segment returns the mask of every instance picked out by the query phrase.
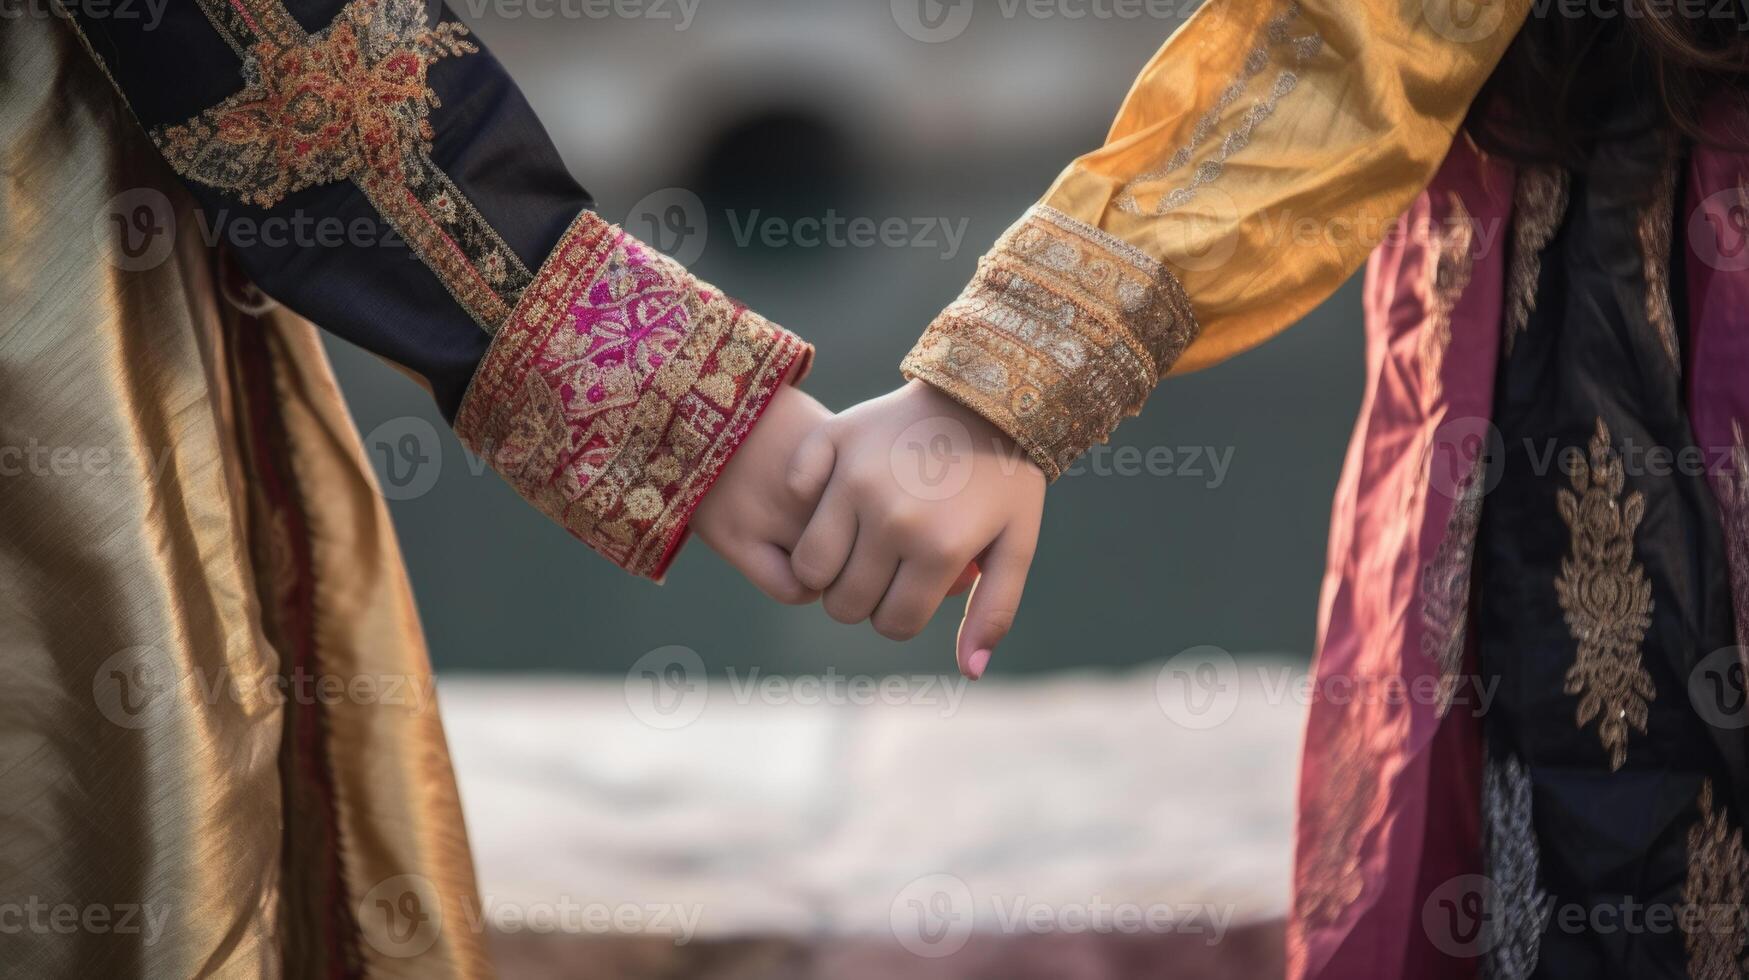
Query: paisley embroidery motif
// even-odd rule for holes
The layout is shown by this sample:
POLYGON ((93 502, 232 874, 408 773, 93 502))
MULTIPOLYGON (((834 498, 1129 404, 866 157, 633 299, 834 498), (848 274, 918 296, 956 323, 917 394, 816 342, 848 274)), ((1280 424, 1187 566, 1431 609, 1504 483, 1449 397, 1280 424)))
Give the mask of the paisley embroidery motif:
POLYGON ((1454 503, 1444 535, 1431 562, 1424 566, 1420 587, 1422 599, 1421 618, 1426 629, 1421 638, 1422 651, 1439 666, 1440 676, 1435 706, 1437 718, 1447 715, 1462 674, 1467 634, 1472 566, 1486 480, 1487 455, 1479 454, 1454 503))
POLYGON ((1669 288, 1670 251, 1673 227, 1676 186, 1676 157, 1672 149, 1670 157, 1662 168, 1651 201, 1638 216, 1637 230, 1641 245, 1645 284, 1645 312, 1673 366, 1680 366, 1681 361, 1669 288))
POLYGON ((958 299, 934 321, 901 365, 906 377, 924 380, 970 406, 1013 437, 1051 479, 1096 442, 1104 442, 1122 418, 1136 414, 1160 378, 1194 338, 1199 327, 1180 283, 1162 264, 1136 247, 1049 207, 1038 204, 1019 220, 980 262, 977 274, 958 299))
POLYGON ((1567 671, 1564 691, 1580 697, 1576 723, 1582 727, 1596 719, 1601 743, 1610 756, 1612 771, 1625 763, 1630 728, 1643 734, 1647 731, 1648 702, 1656 697, 1652 679, 1641 662, 1641 646, 1650 627, 1653 604, 1651 584, 1634 558, 1634 534, 1644 514, 1645 500, 1639 491, 1623 495, 1625 480, 1621 458, 1612 448, 1608 427, 1599 416, 1588 456, 1573 459, 1572 490, 1559 490, 1558 509, 1571 534, 1570 550, 1553 585, 1577 649, 1575 664, 1567 671))
POLYGON ((1745 852, 1741 829, 1732 825, 1723 806, 1715 810, 1712 780, 1704 781, 1697 802, 1701 815, 1688 834, 1689 859, 1683 897, 1692 927, 1685 932, 1689 976, 1706 980, 1736 980, 1749 974, 1749 957, 1744 956, 1749 941, 1749 858, 1745 852))
POLYGON ((586 543, 632 573, 660 579, 677 549, 693 511, 793 367, 804 366, 812 351, 805 342, 734 303, 663 255, 590 212, 574 223, 489 349, 464 399, 454 427, 465 445, 486 460, 531 503, 586 543))
POLYGON ((246 203, 270 209, 295 192, 339 181, 353 181, 482 327, 494 332, 532 276, 520 260, 430 157, 434 136, 429 114, 439 104, 426 76, 437 60, 478 52, 463 24, 449 22, 430 25, 423 0, 351 0, 322 32, 307 35, 278 0, 202 0, 202 8, 219 32, 243 58, 244 88, 218 105, 181 124, 157 128, 151 135, 174 169, 186 179, 233 194, 246 203))
MULTIPOLYGON (((1713 474, 1715 495, 1720 504, 1733 598, 1737 642, 1745 658, 1749 658, 1749 452, 1740 423, 1733 421, 1733 444, 1727 469, 1713 474)), ((1745 659, 1745 667, 1749 669, 1749 659, 1745 659)))
POLYGON ((1483 835, 1484 859, 1493 888, 1488 926, 1492 931, 1483 963, 1483 975, 1490 980, 1529 980, 1537 964, 1543 933, 1554 909, 1540 883, 1540 854, 1532 818, 1532 784, 1528 771, 1515 756, 1506 756, 1485 765, 1482 797, 1484 822, 1483 835))
POLYGON ((1431 308, 1421 331, 1420 359, 1424 384, 1430 397, 1437 397, 1441 386, 1440 378, 1446 352, 1451 342, 1452 319, 1456 306, 1471 282, 1474 264, 1473 244, 1475 223, 1458 195, 1449 194, 1449 211, 1443 230, 1433 230, 1429 242, 1432 260, 1427 263, 1431 281, 1427 285, 1431 308))
POLYGON ((1323 49, 1323 38, 1315 30, 1297 36, 1292 30, 1303 13, 1297 0, 1265 26, 1262 37, 1245 60, 1238 75, 1206 113, 1197 120, 1188 142, 1161 166, 1137 175, 1126 183, 1114 202, 1117 209, 1130 214, 1162 216, 1190 202, 1202 188, 1221 178, 1228 160, 1248 145, 1257 127, 1274 114, 1281 100, 1298 88, 1299 78, 1294 69, 1315 57, 1323 49), (1159 181, 1186 168, 1222 122, 1228 110, 1252 88, 1253 82, 1279 60, 1288 65, 1279 72, 1260 97, 1238 117, 1214 154, 1197 166, 1188 182, 1163 194, 1152 209, 1143 209, 1135 196, 1142 185, 1159 181))
POLYGON ((1513 244, 1507 286, 1504 345, 1507 356, 1512 353, 1517 336, 1528 328, 1530 315, 1536 309, 1536 291, 1541 272, 1541 255, 1553 238, 1567 210, 1571 178, 1563 168, 1546 167, 1526 167, 1519 172, 1515 193, 1513 216, 1513 244))

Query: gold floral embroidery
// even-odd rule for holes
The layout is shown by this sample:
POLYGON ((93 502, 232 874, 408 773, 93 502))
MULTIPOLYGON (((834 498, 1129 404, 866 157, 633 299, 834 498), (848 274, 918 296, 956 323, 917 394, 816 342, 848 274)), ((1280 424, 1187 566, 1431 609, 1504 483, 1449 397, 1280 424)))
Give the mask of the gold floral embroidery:
POLYGON ((1532 783, 1527 769, 1515 756, 1508 756, 1486 763, 1482 794, 1484 825, 1483 836, 1484 859, 1493 888, 1488 926, 1493 932, 1487 945, 1484 974, 1492 980, 1529 980, 1538 961, 1542 934, 1554 909, 1540 883, 1540 854, 1532 818, 1532 783))
POLYGON ((1637 491, 1623 496, 1625 480, 1621 459, 1612 447, 1608 428, 1600 416, 1589 449, 1589 460, 1576 456, 1570 476, 1573 490, 1559 490, 1557 507, 1571 534, 1570 554, 1563 559, 1555 590, 1577 648, 1576 661, 1566 674, 1565 693, 1580 696, 1576 723, 1582 727, 1597 719, 1599 739, 1611 757, 1611 769, 1619 769, 1625 762, 1630 728, 1643 734, 1647 731, 1648 702, 1656 697, 1652 679, 1642 664, 1640 648, 1650 627, 1653 604, 1650 583, 1634 557, 1634 534, 1644 514, 1645 497, 1637 491))
POLYGON ((1294 900, 1296 928, 1331 924, 1363 894, 1365 879, 1361 867, 1364 840, 1372 827, 1379 796, 1380 771, 1377 757, 1362 743, 1357 719, 1341 725, 1327 776, 1314 788, 1315 802, 1302 810, 1301 820, 1314 813, 1319 837, 1304 852, 1297 874, 1294 900))
POLYGON ((1749 857, 1745 853, 1741 828, 1733 827, 1723 806, 1715 810, 1713 785, 1709 779, 1703 783, 1697 800, 1700 817, 1688 834, 1688 870, 1682 896, 1686 907, 1685 943, 1690 976, 1702 980, 1734 980, 1749 975, 1749 959, 1743 955, 1749 943, 1749 857))
POLYGON ((457 435, 535 506, 587 544, 634 574, 660 579, 684 536, 691 514, 791 370, 804 368, 812 350, 800 339, 739 306, 670 260, 591 212, 575 221, 491 345, 470 386, 454 424, 457 435))
POLYGON ((1507 286, 1504 345, 1507 355, 1512 354, 1517 336, 1528 328, 1530 315, 1536 308, 1536 292, 1542 266, 1542 252, 1552 240, 1567 210, 1570 184, 1570 177, 1564 169, 1544 166, 1520 170, 1515 191, 1513 226, 1513 247, 1507 286))
POLYGON ((1051 479, 1094 443, 1104 441, 1122 418, 1136 414, 1162 374, 1178 359, 1198 331, 1196 320, 1180 283, 1162 264, 1135 246, 1041 204, 1028 211, 980 262, 977 274, 959 298, 937 318, 903 362, 904 375, 929 382, 984 415, 1014 438, 1051 479))
POLYGON ((352 0, 320 33, 306 34, 278 0, 226 3, 204 0, 201 5, 217 30, 244 57, 242 90, 182 124, 157 128, 151 135, 175 170, 185 178, 233 194, 246 203, 269 209, 297 191, 339 181, 353 181, 477 322, 489 331, 497 330, 532 275, 430 156, 434 137, 429 114, 439 103, 427 80, 429 68, 441 58, 477 53, 465 26, 451 21, 430 25, 424 0, 352 0))
POLYGON ((1248 145, 1257 127, 1274 114, 1281 100, 1298 88, 1299 78, 1295 68, 1313 59, 1323 48, 1323 38, 1315 31, 1299 35, 1293 33, 1294 24, 1303 17, 1301 6, 1296 0, 1264 27, 1262 36, 1247 56, 1236 79, 1221 93, 1214 106, 1197 120, 1187 144, 1177 150, 1165 164, 1134 177, 1125 184, 1114 205, 1125 213, 1164 215, 1190 202, 1202 188, 1219 179, 1229 159, 1248 145), (1162 195, 1153 208, 1145 212, 1135 196, 1141 185, 1156 182, 1186 168, 1219 126, 1228 110, 1252 88, 1253 82, 1278 60, 1278 51, 1285 51, 1286 68, 1280 71, 1260 98, 1238 117, 1231 130, 1225 134, 1218 149, 1195 168, 1188 182, 1162 195))
POLYGON ((246 88, 184 124, 161 128, 154 135, 179 174, 237 194, 244 202, 272 208, 289 193, 374 172, 402 173, 405 158, 430 151, 434 136, 428 116, 438 101, 425 80, 429 66, 442 57, 477 52, 462 24, 444 23, 433 29, 424 23, 423 4, 414 4, 420 15, 414 29, 404 34, 385 33, 383 15, 401 5, 354 2, 328 28, 297 45, 262 39, 251 49, 246 88))
POLYGON ((1681 364, 1669 289, 1669 272, 1676 185, 1676 157, 1673 150, 1660 172, 1650 203, 1639 214, 1637 228, 1641 244, 1645 284, 1645 312, 1673 366, 1681 364))
POLYGON ((1456 499, 1444 535, 1431 562, 1424 566, 1420 588, 1422 599, 1421 619, 1426 629, 1421 638, 1422 651, 1440 667, 1435 716, 1443 718, 1449 710, 1462 672, 1467 632, 1472 565, 1486 479, 1487 456, 1479 454, 1456 499))
POLYGON ((1474 261, 1473 249, 1474 227, 1473 220, 1457 194, 1452 192, 1449 196, 1450 208, 1443 231, 1434 229, 1429 240, 1431 255, 1427 267, 1431 281, 1427 284, 1431 307, 1421 333, 1420 359, 1424 382, 1430 396, 1437 396, 1441 386, 1440 377, 1445 355, 1451 341, 1452 319, 1457 305, 1472 280, 1474 261))
POLYGON ((1728 471, 1714 473, 1715 495, 1720 502, 1735 614, 1736 637, 1745 661, 1745 668, 1749 670, 1749 452, 1740 423, 1733 421, 1733 443, 1728 471))

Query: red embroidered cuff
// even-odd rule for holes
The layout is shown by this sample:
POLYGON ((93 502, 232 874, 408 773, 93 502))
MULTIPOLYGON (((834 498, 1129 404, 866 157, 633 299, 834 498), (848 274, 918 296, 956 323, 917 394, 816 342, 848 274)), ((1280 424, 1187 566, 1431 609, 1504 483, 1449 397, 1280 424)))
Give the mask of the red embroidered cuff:
POLYGON ((576 219, 495 338, 470 384, 454 426, 465 445, 485 459, 529 501, 585 543, 634 574, 660 580, 685 537, 691 514, 793 368, 806 369, 813 348, 799 338, 732 301, 667 257, 590 212, 576 219))

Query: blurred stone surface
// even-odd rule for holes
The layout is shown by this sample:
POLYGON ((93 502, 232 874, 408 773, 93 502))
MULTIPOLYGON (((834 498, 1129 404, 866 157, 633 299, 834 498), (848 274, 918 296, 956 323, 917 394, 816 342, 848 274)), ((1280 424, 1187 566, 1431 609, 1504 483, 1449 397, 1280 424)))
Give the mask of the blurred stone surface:
POLYGON ((506 969, 508 976, 935 977, 1267 976, 1253 966, 1278 960, 1291 861, 1291 814, 1303 714, 1295 668, 1269 661, 1243 661, 1216 711, 1199 717, 1166 710, 1160 668, 974 684, 938 677, 796 679, 739 674, 700 682, 680 714, 652 715, 642 680, 444 677, 439 688, 480 877, 487 922, 501 926, 495 945, 507 962, 619 962, 617 974, 506 969), (574 925, 540 932, 520 924, 535 911, 571 907, 625 915, 643 937, 614 936, 574 925), (1171 972, 1129 972, 1126 965, 1170 959, 1171 972), (924 929, 917 916, 934 912, 941 930, 924 929))

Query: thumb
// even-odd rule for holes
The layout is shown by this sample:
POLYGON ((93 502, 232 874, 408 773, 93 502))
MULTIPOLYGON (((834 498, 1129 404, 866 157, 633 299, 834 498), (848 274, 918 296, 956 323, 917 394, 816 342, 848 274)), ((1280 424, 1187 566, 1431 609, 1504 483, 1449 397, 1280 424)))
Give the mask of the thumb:
POLYGON ((958 635, 956 658, 962 674, 973 680, 981 678, 987 668, 995 648, 1007 635, 1015 619, 1031 564, 1035 542, 1034 537, 1010 528, 1002 533, 979 562, 981 574, 968 600, 967 610, 958 635))
POLYGON ((828 484, 836 464, 836 448, 825 426, 818 426, 803 437, 791 458, 786 475, 786 486, 799 505, 810 511, 817 506, 828 484))

